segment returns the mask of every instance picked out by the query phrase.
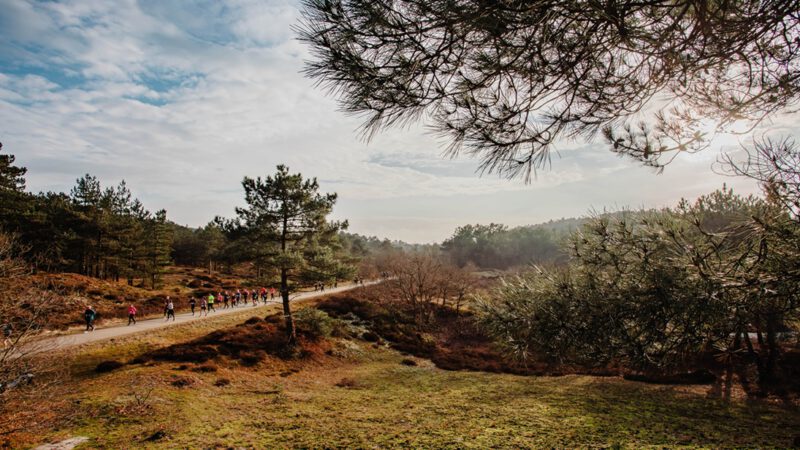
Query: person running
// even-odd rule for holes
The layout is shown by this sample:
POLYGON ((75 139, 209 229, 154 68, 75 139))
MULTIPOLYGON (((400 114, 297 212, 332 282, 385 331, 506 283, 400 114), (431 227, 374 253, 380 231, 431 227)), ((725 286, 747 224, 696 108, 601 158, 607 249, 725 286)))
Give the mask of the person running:
POLYGON ((128 310, 128 319, 129 317, 128 326, 132 324, 136 325, 136 320, 137 308, 132 304, 130 304, 128 310))
POLYGON ((168 321, 171 316, 174 323, 175 317, 174 306, 173 302, 170 300, 168 300, 167 309, 167 313, 166 320, 168 321))
POLYGON ((168 312, 168 305, 170 302, 170 298, 168 295, 165 299, 164 304, 164 316, 166 319, 168 312))
POLYGON ((209 312, 213 310, 215 313, 216 311, 214 307, 215 298, 213 294, 209 294, 207 300, 208 310, 209 312))
POLYGON ((90 331, 94 331, 94 322, 96 318, 96 312, 94 308, 90 305, 85 309, 84 314, 84 318, 86 325, 86 330, 83 332, 86 333, 90 331))
POLYGON ((264 304, 268 303, 267 302, 267 291, 265 287, 262 287, 260 291, 261 299, 264 304))
POLYGON ((274 287, 271 287, 270 290, 270 299, 273 300, 275 299, 275 292, 276 292, 274 287))
POLYGON ((223 301, 224 304, 223 309, 227 309, 230 307, 229 302, 229 297, 227 292, 221 292, 220 291, 219 296, 222 297, 223 301))
POLYGON ((207 302, 205 298, 201 297, 200 298, 200 317, 201 317, 205 314, 206 317, 208 313, 207 310, 207 302))
POLYGON ((193 317, 195 314, 196 301, 194 297, 190 297, 189 303, 192 315, 193 317))
POLYGON ((234 298, 237 305, 241 302, 241 300, 242 294, 240 289, 237 289, 234 295, 234 298))

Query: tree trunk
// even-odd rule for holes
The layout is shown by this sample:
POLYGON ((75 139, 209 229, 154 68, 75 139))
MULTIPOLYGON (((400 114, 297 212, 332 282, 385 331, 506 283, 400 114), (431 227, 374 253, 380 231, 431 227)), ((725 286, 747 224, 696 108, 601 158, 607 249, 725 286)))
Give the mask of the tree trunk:
POLYGON ((779 350, 776 331, 777 325, 775 318, 775 314, 771 313, 767 317, 767 357, 764 376, 766 381, 771 383, 773 380, 775 375, 775 371, 779 350))
POLYGON ((296 342, 296 331, 290 307, 289 300, 288 277, 288 269, 281 269, 281 291, 283 307, 288 343, 293 346, 296 342))

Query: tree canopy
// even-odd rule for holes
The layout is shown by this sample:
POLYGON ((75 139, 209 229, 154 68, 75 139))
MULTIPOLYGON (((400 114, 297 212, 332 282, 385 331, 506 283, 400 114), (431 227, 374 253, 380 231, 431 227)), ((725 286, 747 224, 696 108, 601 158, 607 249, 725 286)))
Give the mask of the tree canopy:
POLYGON ((306 73, 339 96, 343 111, 367 117, 364 126, 368 136, 382 128, 420 119, 449 139, 451 155, 464 151, 482 158, 481 169, 510 176, 529 175, 532 168, 549 162, 549 152, 560 138, 593 137, 602 132, 614 151, 659 168, 681 151, 695 151, 708 145, 709 132, 728 130, 740 120, 751 126, 768 116, 797 104, 800 86, 800 0, 744 0, 722 1, 690 0, 508 0, 500 1, 466 0, 305 0, 304 20, 298 31, 301 39, 310 44, 315 58, 307 64, 306 73))

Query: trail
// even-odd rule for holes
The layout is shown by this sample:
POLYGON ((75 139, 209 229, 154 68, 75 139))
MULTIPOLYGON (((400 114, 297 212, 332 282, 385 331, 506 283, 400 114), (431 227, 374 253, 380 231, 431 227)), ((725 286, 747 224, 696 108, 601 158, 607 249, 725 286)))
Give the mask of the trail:
MULTIPOLYGON (((270 300, 266 305, 262 304, 258 306, 247 305, 234 308, 222 309, 220 303, 216 303, 217 311, 202 317, 199 316, 199 307, 194 317, 190 312, 177 314, 174 321, 167 321, 163 318, 146 319, 138 320, 134 326, 119 325, 106 328, 97 327, 93 332, 64 335, 40 340, 27 344, 36 347, 27 349, 24 353, 30 354, 69 348, 82 345, 161 329, 177 325, 184 324, 199 320, 209 320, 217 317, 244 311, 262 311, 267 308, 281 304, 281 300, 270 300)), ((298 293, 291 297, 289 301, 294 301, 314 298, 346 291, 360 287, 379 283, 379 281, 373 281, 358 285, 350 285, 318 291, 298 293)))

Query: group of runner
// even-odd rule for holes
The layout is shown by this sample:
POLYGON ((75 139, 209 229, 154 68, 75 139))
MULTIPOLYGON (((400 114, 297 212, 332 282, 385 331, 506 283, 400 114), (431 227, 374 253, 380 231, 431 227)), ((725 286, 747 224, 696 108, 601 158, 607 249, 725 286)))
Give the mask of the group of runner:
MULTIPOLYGON (((270 300, 274 300, 277 294, 280 298, 279 292, 274 287, 268 288, 263 287, 259 289, 238 289, 234 292, 230 291, 219 291, 216 296, 211 292, 207 296, 189 297, 188 303, 193 317, 196 313, 196 309, 199 305, 199 316, 207 316, 209 312, 216 312, 215 304, 223 303, 222 309, 234 308, 247 305, 258 306, 260 302, 266 305, 270 300)), ((93 306, 87 306, 84 312, 84 318, 86 326, 85 332, 94 331, 94 322, 97 317, 97 313, 93 306)), ((164 317, 166 321, 175 320, 175 304, 168 295, 164 302, 164 317)), ((132 304, 128 305, 128 325, 135 325, 138 309, 132 304)), ((324 284, 315 285, 315 290, 324 290, 324 284)), ((354 284, 363 284, 363 280, 356 278, 354 284)))
MULTIPOLYGON (((274 300, 277 292, 275 288, 262 288, 258 290, 238 289, 234 292, 228 291, 219 291, 216 296, 212 292, 208 296, 190 297, 188 303, 193 317, 196 313, 199 305, 199 316, 207 316, 209 312, 216 312, 215 304, 222 303, 224 309, 248 305, 258 306, 260 302, 266 305, 269 300, 274 300)), ((175 304, 170 296, 166 296, 164 303, 163 313, 166 321, 175 320, 175 304)), ((86 324, 86 332, 94 330, 94 321, 97 314, 90 305, 84 313, 86 324)), ((128 308, 128 325, 136 325, 137 308, 131 303, 128 308)))

